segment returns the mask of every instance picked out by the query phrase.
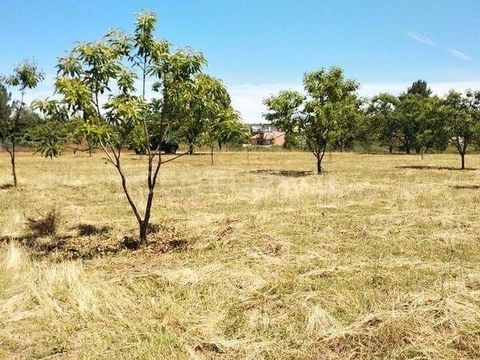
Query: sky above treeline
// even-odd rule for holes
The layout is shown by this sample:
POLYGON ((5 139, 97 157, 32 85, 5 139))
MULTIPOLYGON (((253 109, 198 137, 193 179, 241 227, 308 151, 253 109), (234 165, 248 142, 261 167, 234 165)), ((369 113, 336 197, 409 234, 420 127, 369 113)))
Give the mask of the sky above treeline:
POLYGON ((347 76, 361 82, 360 95, 371 96, 383 91, 399 94, 416 79, 426 79, 435 93, 443 94, 452 89, 480 88, 479 48, 480 30, 479 21, 480 1, 476 0, 322 0, 158 0, 154 1, 98 0, 32 0, 28 1, 0 0, 2 47, 0 54, 0 74, 7 74, 23 59, 34 59, 48 77, 28 98, 51 96, 57 57, 63 55, 78 41, 98 40, 108 29, 117 28, 133 31, 135 14, 142 10, 153 10, 158 16, 157 36, 168 40, 178 47, 189 46, 204 53, 209 62, 206 72, 223 80, 228 87, 235 107, 240 111, 245 122, 261 122, 264 98, 284 88, 300 89, 303 72, 338 65, 344 68, 347 76))

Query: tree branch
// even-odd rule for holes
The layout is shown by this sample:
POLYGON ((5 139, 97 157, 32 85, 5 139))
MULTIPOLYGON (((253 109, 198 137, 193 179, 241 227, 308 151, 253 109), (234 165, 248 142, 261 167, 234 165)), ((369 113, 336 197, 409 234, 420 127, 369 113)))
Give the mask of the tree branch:
POLYGON ((189 153, 189 151, 187 151, 183 153, 175 156, 175 157, 160 162, 161 165, 177 159, 180 157, 185 156, 183 155, 188 155, 189 153))

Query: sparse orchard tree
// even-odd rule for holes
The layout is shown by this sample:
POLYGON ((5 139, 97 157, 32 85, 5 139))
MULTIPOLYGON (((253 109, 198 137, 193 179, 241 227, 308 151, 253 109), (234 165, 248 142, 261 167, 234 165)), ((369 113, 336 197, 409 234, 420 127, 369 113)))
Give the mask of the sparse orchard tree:
POLYGON ((461 169, 465 169, 465 156, 470 145, 478 144, 478 140, 480 137, 480 92, 469 91, 464 95, 455 91, 451 91, 443 101, 442 113, 445 118, 446 128, 451 141, 461 158, 461 169))
POLYGON ((399 100, 396 106, 396 137, 401 142, 401 146, 407 154, 411 154, 414 149, 416 153, 420 153, 425 144, 422 142, 429 137, 424 135, 429 129, 425 127, 427 125, 426 116, 429 116, 429 104, 432 99, 430 90, 426 82, 422 80, 417 80, 407 90, 407 91, 399 96, 399 100))
POLYGON ((304 76, 304 85, 307 96, 304 108, 304 114, 301 118, 300 123, 300 128, 304 135, 309 148, 314 155, 317 161, 317 174, 321 174, 322 170, 322 161, 324 157, 327 146, 331 145, 334 138, 334 133, 340 124, 342 118, 349 116, 354 112, 359 110, 359 104, 356 92, 358 85, 356 81, 344 78, 343 70, 339 67, 334 67, 328 70, 324 69, 309 73, 304 76))
POLYGON ((177 127, 179 106, 174 102, 179 89, 188 88, 205 63, 204 56, 189 49, 171 50, 170 43, 155 38, 156 16, 150 12, 143 12, 137 17, 135 33, 131 36, 116 32, 108 32, 102 40, 95 42, 80 43, 66 56, 58 61, 58 73, 55 83, 56 93, 63 98, 60 102, 52 105, 52 99, 37 103, 37 107, 47 109, 49 104, 53 112, 62 107, 68 108, 69 117, 81 117, 84 132, 93 138, 118 173, 123 191, 138 224, 139 234, 139 246, 145 246, 147 242, 147 231, 151 216, 155 190, 162 165, 177 158, 182 154, 164 160, 159 147, 150 149, 151 130, 160 136, 159 142, 168 135, 169 131, 177 127), (145 206, 142 212, 132 195, 129 185, 128 176, 123 167, 122 154, 128 147, 140 145, 146 151, 146 179, 147 193, 145 206), (152 83, 151 93, 153 98, 147 100, 147 91, 152 83))
POLYGON ((29 61, 25 61, 15 68, 12 75, 0 78, 6 85, 17 89, 20 93, 20 99, 15 100, 10 104, 10 96, 5 89, 2 92, 2 112, 0 115, 0 140, 10 156, 11 167, 14 187, 18 185, 16 166, 16 152, 18 147, 21 143, 27 129, 31 124, 32 114, 27 108, 23 100, 27 90, 35 88, 44 79, 44 75, 38 68, 36 63, 29 61))
POLYGON ((360 102, 357 95, 358 83, 353 80, 345 79, 343 71, 340 67, 334 67, 330 69, 323 69, 305 74, 303 82, 306 95, 305 97, 296 92, 284 91, 277 96, 271 97, 265 100, 268 110, 266 117, 270 122, 288 123, 291 129, 296 129, 304 138, 309 149, 315 156, 317 163, 317 174, 322 174, 322 163, 327 147, 334 144, 336 132, 338 134, 341 126, 345 126, 360 110, 360 102))

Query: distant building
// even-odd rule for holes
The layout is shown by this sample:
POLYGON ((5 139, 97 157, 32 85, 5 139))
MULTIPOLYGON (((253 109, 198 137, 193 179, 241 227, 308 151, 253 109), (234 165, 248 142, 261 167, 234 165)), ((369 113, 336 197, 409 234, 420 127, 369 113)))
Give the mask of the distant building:
POLYGON ((261 145, 272 146, 270 145, 283 146, 285 143, 285 133, 277 130, 273 125, 269 124, 264 124, 259 123, 255 124, 251 124, 250 127, 251 132, 250 143, 253 145, 261 145))

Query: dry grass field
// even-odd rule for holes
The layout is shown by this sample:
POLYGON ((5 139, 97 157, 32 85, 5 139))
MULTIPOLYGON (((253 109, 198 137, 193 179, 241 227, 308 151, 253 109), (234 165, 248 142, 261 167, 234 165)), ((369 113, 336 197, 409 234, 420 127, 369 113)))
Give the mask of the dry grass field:
MULTIPOLYGON (((480 170, 455 171, 447 168, 460 165, 456 155, 430 155, 426 156, 347 154, 327 154, 323 176, 309 175, 315 166, 313 155, 297 152, 218 153, 213 167, 208 156, 186 156, 164 166, 153 216, 152 246, 136 251, 120 249, 124 236, 136 236, 136 224, 121 191, 117 174, 100 156, 66 155, 53 161, 22 153, 18 163, 20 189, 4 188, 0 189, 0 359, 469 359, 480 357, 480 170), (61 219, 56 237, 33 237, 26 226, 26 218, 40 216, 55 207, 61 219)), ((143 198, 144 158, 129 154, 126 164, 135 198, 143 198)), ((11 182, 7 156, 0 153, 0 185, 11 182)), ((467 166, 480 169, 480 155, 467 156, 467 166)))

